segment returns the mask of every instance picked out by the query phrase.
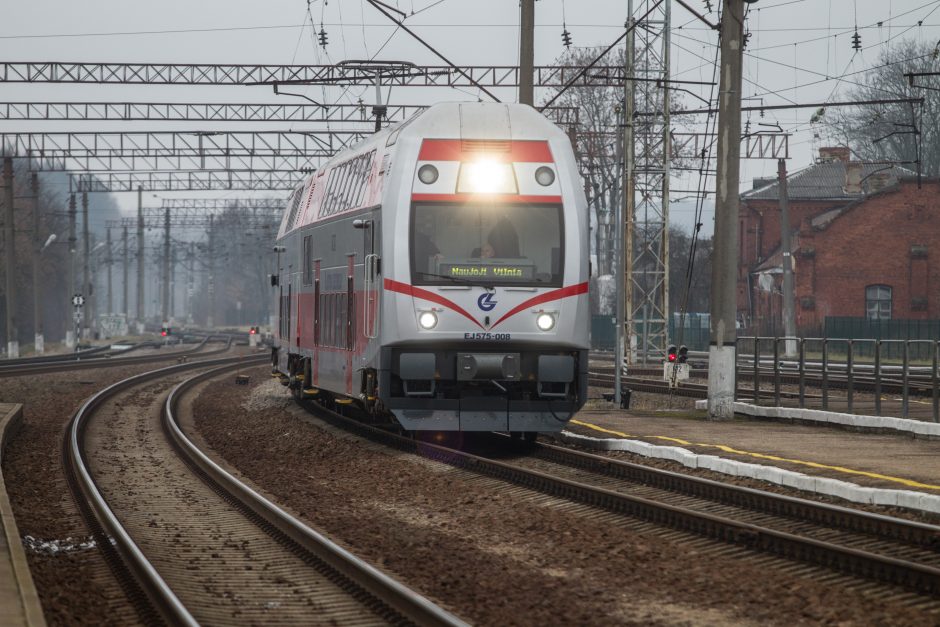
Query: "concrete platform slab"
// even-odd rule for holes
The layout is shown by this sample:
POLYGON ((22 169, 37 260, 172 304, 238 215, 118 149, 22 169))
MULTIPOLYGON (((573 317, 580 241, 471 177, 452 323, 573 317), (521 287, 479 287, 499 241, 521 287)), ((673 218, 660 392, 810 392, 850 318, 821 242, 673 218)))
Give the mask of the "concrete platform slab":
MULTIPOLYGON (((32 627, 46 626, 38 596, 29 569, 26 557, 8 497, 1 469, 0 470, 0 541, 0 625, 26 625, 32 627)), ((22 419, 22 404, 0 403, 0 463, 6 443, 19 427, 22 419)))

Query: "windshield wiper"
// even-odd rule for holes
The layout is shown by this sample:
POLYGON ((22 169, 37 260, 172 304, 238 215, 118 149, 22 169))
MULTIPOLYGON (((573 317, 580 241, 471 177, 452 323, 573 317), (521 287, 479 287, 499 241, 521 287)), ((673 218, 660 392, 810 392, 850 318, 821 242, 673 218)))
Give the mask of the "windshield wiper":
POLYGON ((494 290, 494 285, 490 283, 484 283, 479 281, 475 281, 467 278, 453 276, 434 273, 422 272, 418 272, 418 274, 428 277, 439 278, 449 280, 453 282, 473 286, 479 286, 489 290, 494 290))

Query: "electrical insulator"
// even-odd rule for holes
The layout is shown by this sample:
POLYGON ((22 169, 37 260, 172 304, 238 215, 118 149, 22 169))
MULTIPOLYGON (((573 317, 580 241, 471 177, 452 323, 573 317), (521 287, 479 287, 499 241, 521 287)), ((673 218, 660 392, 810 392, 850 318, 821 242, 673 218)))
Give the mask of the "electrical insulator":
POLYGON ((572 45, 572 41, 571 34, 565 26, 562 34, 562 38, 563 44, 567 49, 572 45))
POLYGON ((855 50, 859 50, 862 48, 861 43, 861 37, 856 30, 852 37, 852 48, 855 50))
POLYGON ((318 34, 319 44, 320 46, 325 48, 328 43, 328 37, 326 31, 321 24, 321 28, 318 34))

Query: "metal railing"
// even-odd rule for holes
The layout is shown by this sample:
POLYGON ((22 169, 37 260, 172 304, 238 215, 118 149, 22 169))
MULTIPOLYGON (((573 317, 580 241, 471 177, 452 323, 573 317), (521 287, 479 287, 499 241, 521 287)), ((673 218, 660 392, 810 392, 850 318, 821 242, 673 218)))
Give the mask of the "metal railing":
MULTIPOLYGON (((792 406, 795 402, 798 407, 883 415, 884 394, 900 395, 900 417, 911 418, 911 403, 926 404, 928 397, 931 408, 930 417, 934 422, 940 422, 940 371, 938 367, 940 341, 919 339, 902 340, 773 337, 737 337, 736 382, 749 377, 753 382, 753 389, 736 390, 736 400, 747 400, 759 405, 772 402, 773 406, 792 406), (871 411, 867 406, 869 400, 859 401, 859 391, 869 391, 873 394, 871 411), (820 391, 807 394, 808 383, 820 391), (784 385, 797 387, 797 392, 781 389, 784 385)), ((921 418, 925 412, 914 412, 921 418)))

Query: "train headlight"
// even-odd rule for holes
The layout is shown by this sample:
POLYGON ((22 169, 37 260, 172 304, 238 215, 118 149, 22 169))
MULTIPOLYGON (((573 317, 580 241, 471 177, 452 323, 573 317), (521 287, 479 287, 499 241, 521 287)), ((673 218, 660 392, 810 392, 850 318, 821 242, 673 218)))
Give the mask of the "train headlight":
POLYGON ((514 194, 518 191, 511 163, 502 163, 491 160, 480 160, 472 162, 462 163, 459 171, 457 187, 457 193, 504 194, 514 194))
POLYGON ((555 180, 555 173, 550 167, 542 166, 535 171, 535 180, 541 185, 546 187, 551 185, 555 180))
POLYGON ((434 165, 426 164, 419 168, 418 173, 418 177, 421 182, 426 185, 430 185, 434 183, 438 180, 439 174, 438 170, 434 165))
POLYGON ((419 324, 422 328, 426 330, 430 330, 434 328, 438 321, 437 315, 432 311, 425 311, 420 313, 418 320, 419 324))
POLYGON ((538 328, 542 331, 550 331, 555 325, 555 318, 553 314, 547 313, 539 313, 536 319, 536 324, 538 328))

